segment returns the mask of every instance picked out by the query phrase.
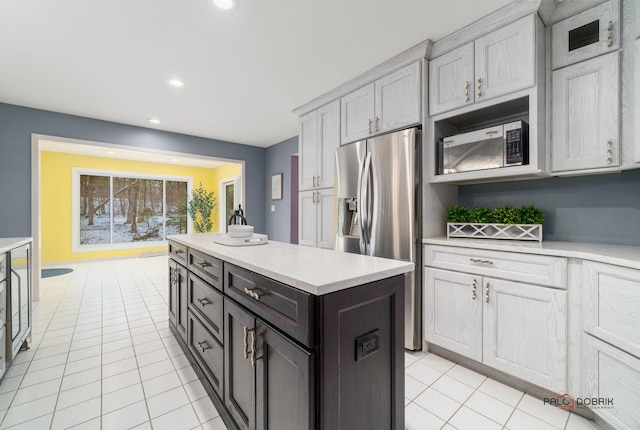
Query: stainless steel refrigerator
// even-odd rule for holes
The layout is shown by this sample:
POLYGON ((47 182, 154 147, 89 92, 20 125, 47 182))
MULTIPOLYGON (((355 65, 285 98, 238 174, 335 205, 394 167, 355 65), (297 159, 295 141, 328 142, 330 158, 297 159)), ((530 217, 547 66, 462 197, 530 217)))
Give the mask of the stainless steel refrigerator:
POLYGON ((336 250, 414 262, 417 266, 411 275, 405 277, 405 349, 421 350, 421 272, 419 265, 421 260, 420 231, 420 142, 418 129, 412 128, 342 146, 335 151, 336 163, 336 191, 338 211, 336 250))

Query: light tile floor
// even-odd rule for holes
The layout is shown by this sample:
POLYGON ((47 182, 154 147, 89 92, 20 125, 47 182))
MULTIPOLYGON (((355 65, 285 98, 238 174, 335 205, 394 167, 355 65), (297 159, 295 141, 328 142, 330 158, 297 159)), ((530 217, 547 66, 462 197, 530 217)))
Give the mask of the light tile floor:
MULTIPOLYGON (((41 283, 41 300, 34 306, 31 350, 19 353, 0 385, 0 429, 92 429, 103 430, 140 429, 171 430, 194 429, 227 430, 168 327, 167 314, 167 257, 146 258, 80 263, 61 266, 75 269, 71 274, 43 279, 41 283)), ((542 405, 541 401, 432 354, 405 353, 406 377, 406 426, 408 430, 455 429, 564 430, 598 430, 593 423, 566 411, 542 405)))

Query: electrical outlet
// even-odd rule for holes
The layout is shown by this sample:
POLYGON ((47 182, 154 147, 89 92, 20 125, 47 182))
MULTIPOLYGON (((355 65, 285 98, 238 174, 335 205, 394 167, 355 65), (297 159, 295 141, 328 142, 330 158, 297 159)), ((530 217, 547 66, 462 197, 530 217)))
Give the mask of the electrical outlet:
POLYGON ((271 212, 275 212, 275 205, 271 205, 271 212))

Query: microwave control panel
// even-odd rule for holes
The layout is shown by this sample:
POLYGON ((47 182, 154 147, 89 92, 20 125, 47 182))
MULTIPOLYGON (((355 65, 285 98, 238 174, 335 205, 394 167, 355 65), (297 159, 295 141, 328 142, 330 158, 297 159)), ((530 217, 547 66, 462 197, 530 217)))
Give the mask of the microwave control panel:
POLYGON ((521 127, 514 127, 511 129, 505 128, 505 166, 510 166, 528 164, 528 126, 524 121, 520 122, 521 127))

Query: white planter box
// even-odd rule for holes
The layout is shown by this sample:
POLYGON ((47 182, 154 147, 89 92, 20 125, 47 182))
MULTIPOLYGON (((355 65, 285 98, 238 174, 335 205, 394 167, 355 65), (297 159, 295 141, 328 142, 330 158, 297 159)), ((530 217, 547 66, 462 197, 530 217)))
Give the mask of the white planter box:
POLYGON ((481 223, 447 223, 447 237, 477 238, 494 239, 526 240, 530 241, 542 241, 542 224, 503 224, 481 223))

